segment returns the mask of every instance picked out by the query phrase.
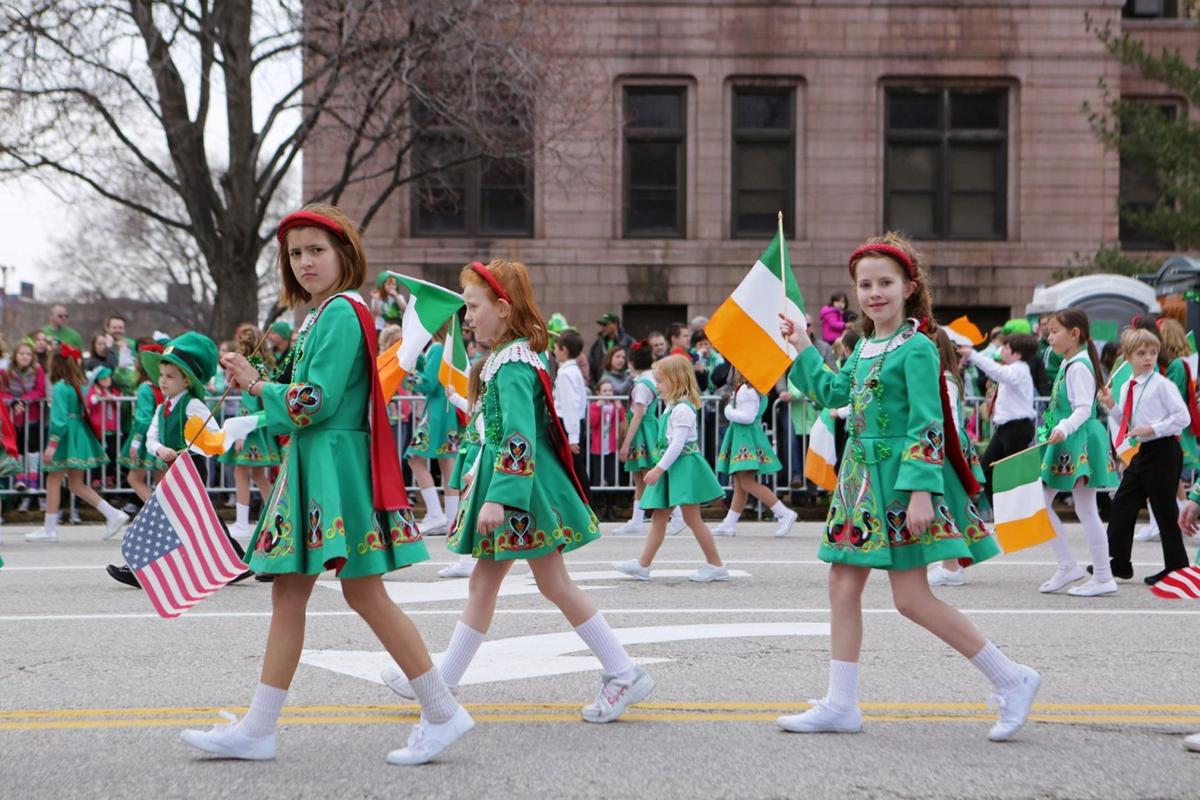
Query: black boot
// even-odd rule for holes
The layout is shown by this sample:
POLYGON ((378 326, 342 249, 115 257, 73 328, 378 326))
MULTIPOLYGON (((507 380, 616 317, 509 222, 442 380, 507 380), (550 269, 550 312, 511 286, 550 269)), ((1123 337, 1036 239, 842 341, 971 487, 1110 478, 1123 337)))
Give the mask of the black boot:
POLYGON ((122 565, 119 566, 110 564, 106 566, 106 571, 108 575, 118 582, 136 589, 141 589, 140 584, 133 572, 128 566, 122 565))

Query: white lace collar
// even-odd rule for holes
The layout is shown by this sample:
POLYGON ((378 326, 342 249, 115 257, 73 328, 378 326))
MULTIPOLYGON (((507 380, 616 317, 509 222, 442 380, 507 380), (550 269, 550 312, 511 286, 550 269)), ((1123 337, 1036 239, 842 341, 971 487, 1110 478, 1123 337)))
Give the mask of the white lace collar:
POLYGON ((914 319, 907 320, 908 328, 899 331, 883 341, 867 340, 862 343, 859 353, 859 359, 867 359, 876 357, 882 354, 890 352, 902 346, 917 333, 918 322, 914 319))
POLYGON ((481 373, 481 380, 489 383, 500 367, 507 363, 516 362, 529 364, 536 370, 544 370, 545 368, 538 356, 524 339, 518 339, 507 345, 502 349, 491 353, 485 363, 481 373))

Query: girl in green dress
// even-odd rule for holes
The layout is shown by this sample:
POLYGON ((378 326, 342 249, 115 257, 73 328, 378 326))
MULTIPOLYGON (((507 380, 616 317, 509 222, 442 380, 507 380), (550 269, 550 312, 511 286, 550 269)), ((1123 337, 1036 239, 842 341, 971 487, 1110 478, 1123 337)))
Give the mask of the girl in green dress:
POLYGON ((1107 427, 1098 416, 1097 388, 1101 383, 1097 369, 1098 361, 1086 313, 1075 308, 1054 313, 1047 321, 1049 346, 1062 357, 1061 366, 1054 380, 1042 427, 1038 430, 1038 441, 1046 443, 1042 468, 1045 504, 1056 534, 1052 544, 1059 564, 1054 575, 1039 588, 1042 593, 1056 592, 1087 576, 1077 562, 1065 537, 1065 531, 1051 505, 1057 492, 1072 492, 1075 512, 1082 526, 1093 563, 1094 576, 1086 582, 1067 591, 1072 596, 1097 596, 1117 593, 1117 586, 1111 571, 1107 532, 1099 516, 1096 497, 1097 491, 1115 487, 1119 482, 1113 448, 1107 427))
POLYGON ((448 485, 459 446, 462 432, 458 418, 458 411, 449 403, 445 390, 439 378, 448 326, 443 326, 417 363, 417 370, 411 379, 413 390, 424 398, 422 415, 407 449, 406 455, 426 508, 426 515, 419 525, 426 535, 446 534, 458 508, 459 492, 448 485), (444 485, 445 503, 444 512, 430 468, 430 460, 437 460, 444 485))
POLYGON ((156 482, 162 478, 166 466, 146 449, 146 433, 158 407, 163 401, 162 391, 148 375, 141 359, 142 354, 148 352, 161 353, 164 348, 150 337, 142 337, 137 340, 136 379, 137 387, 130 431, 118 454, 118 463, 127 469, 127 482, 143 503, 149 499, 151 491, 147 478, 151 471, 156 482))
MULTIPOLYGON (((243 540, 253 534, 249 521, 251 480, 255 483, 264 502, 271 495, 272 485, 267 469, 280 465, 280 453, 275 438, 261 428, 254 431, 219 458, 220 463, 234 465, 236 521, 230 532, 233 537, 243 540)), ((235 338, 236 351, 249 358, 263 334, 255 324, 245 323, 237 327, 235 338)), ((260 399, 243 392, 240 397, 240 416, 252 415, 262 411, 262 403, 260 399)), ((264 348, 256 359, 261 361, 261 369, 271 372, 275 367, 273 355, 269 348, 264 348)))
POLYGON ((955 435, 945 434, 953 423, 946 392, 934 389, 942 384, 937 347, 921 330, 932 329, 929 283, 915 250, 905 237, 892 233, 866 240, 850 257, 849 265, 859 305, 863 310, 863 337, 839 373, 827 368, 802 325, 784 317, 780 332, 799 353, 789 375, 792 382, 818 404, 835 409, 849 404, 848 437, 818 556, 831 564, 829 579, 832 658, 827 695, 803 714, 778 718, 778 725, 791 732, 858 732, 863 728, 857 693, 859 659, 863 637, 862 594, 873 569, 886 569, 897 611, 937 636, 967 658, 992 682, 1002 713, 988 735, 992 741, 1008 740, 1024 725, 1041 680, 1037 672, 1007 659, 963 614, 934 596, 927 582, 926 565, 947 558, 976 562, 997 552, 984 528, 974 535, 960 528, 949 502, 954 496, 978 491, 955 435))
MULTIPOLYGON (((468 397, 478 398, 480 377, 485 360, 480 358, 470 367, 467 398, 459 395, 452 385, 447 387, 447 396, 452 405, 467 417, 468 421, 447 487, 460 492, 465 490, 473 477, 472 469, 478 456, 484 434, 482 406, 478 401, 472 403, 468 397)), ((439 570, 438 575, 445 578, 469 577, 477 561, 471 553, 462 553, 457 561, 439 570)))
POLYGON ((645 514, 641 502, 645 488, 644 479, 645 473, 657 463, 657 447, 659 432, 659 420, 657 412, 658 393, 652 369, 654 361, 653 352, 647 340, 632 344, 630 351, 630 359, 634 377, 630 394, 630 405, 627 414, 627 429, 618 452, 618 456, 626 472, 630 473, 634 484, 633 511, 629 521, 612 532, 618 535, 639 535, 643 534, 645 514))
POLYGON ((273 760, 278 718, 303 650, 307 601, 320 574, 335 569, 343 596, 410 678, 423 713, 405 748, 388 753, 389 764, 410 765, 427 762, 474 726, 472 718, 456 701, 433 666, 418 629, 390 598, 381 579, 385 573, 427 559, 426 548, 412 520, 376 368, 376 333, 370 311, 356 289, 362 285, 368 268, 357 226, 338 208, 313 204, 282 219, 277 234, 284 306, 316 305, 307 317, 276 383, 239 353, 227 353, 220 359, 232 386, 263 401, 260 419, 270 434, 290 434, 284 463, 257 529, 257 539, 250 565, 255 572, 273 574, 271 621, 260 680, 245 718, 207 731, 185 731, 185 743, 230 759, 273 760))
POLYGON ((60 343, 54 347, 50 363, 49 378, 52 384, 50 411, 49 439, 42 456, 41 469, 45 473, 46 505, 44 527, 24 535, 27 542, 57 542, 58 513, 64 476, 71 492, 101 512, 107 521, 103 539, 111 539, 129 520, 129 516, 112 506, 88 484, 84 477, 87 470, 109 462, 102 443, 101 434, 92 428, 84 406, 81 387, 84 383, 80 351, 68 345, 60 343))
MULTIPOLYGON (((486 266, 476 261, 464 268, 461 277, 466 308, 466 325, 492 347, 481 373, 479 396, 470 400, 482 404, 484 434, 472 477, 446 544, 453 553, 470 553, 479 559, 469 580, 469 599, 438 668, 449 685, 458 686, 490 627, 501 584, 514 562, 526 560, 542 595, 557 606, 603 666, 599 694, 581 713, 585 722, 604 723, 615 721, 628 706, 649 696, 655 681, 633 662, 589 597, 572 582, 562 556, 600 537, 599 524, 573 471, 571 452, 553 404, 553 387, 539 354, 547 350, 547 325, 536 305, 527 269, 518 262, 495 260, 486 266)), ((383 681, 401 696, 412 697, 412 685, 392 668, 383 672, 383 681)))
POLYGON ((786 507, 771 489, 759 482, 757 475, 778 473, 781 465, 761 424, 762 416, 768 405, 768 398, 746 382, 741 372, 735 369, 731 374, 731 384, 735 392, 723 413, 730 423, 725 432, 716 463, 716 472, 729 474, 733 484, 734 492, 730 508, 721 524, 713 531, 714 535, 736 536, 736 526, 750 494, 755 497, 774 514, 778 524, 774 536, 781 537, 789 535, 798 515, 786 507))
POLYGON ((690 357, 683 355, 673 355, 658 361, 654 367, 656 381, 667 406, 661 421, 657 463, 645 476, 646 489, 642 498, 643 507, 652 511, 651 526, 639 558, 613 564, 616 570, 642 581, 649 580, 652 561, 663 543, 671 508, 679 506, 705 557, 706 563, 688 578, 696 582, 726 581, 729 575, 718 552, 712 533, 701 517, 700 506, 723 496, 724 491, 698 446, 698 410, 702 402, 690 357))

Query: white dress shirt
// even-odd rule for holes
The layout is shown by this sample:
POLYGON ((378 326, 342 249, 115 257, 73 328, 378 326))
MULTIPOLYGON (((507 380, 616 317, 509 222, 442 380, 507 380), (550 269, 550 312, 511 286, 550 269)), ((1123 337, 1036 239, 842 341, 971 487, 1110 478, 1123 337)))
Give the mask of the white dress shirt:
POLYGON ((562 420, 568 436, 569 444, 576 445, 580 443, 581 428, 582 420, 586 414, 587 388, 576 360, 572 360, 558 365, 554 388, 554 401, 555 411, 562 420))
POLYGON ((1034 404, 1035 389, 1029 365, 1022 360, 1005 365, 988 358, 978 351, 972 350, 969 357, 969 362, 997 384, 996 400, 991 419, 995 425, 1002 425, 1015 420, 1036 419, 1034 404))
MULTIPOLYGON (((207 420, 206 426, 210 431, 219 432, 220 428, 207 405, 193 395, 189 394, 185 412, 185 428, 187 419, 198 417, 202 420, 207 420)), ((158 448, 162 446, 158 432, 159 408, 156 408, 146 435, 146 453, 152 457, 156 457, 158 448)), ((165 399, 164 403, 170 403, 172 408, 187 391, 187 389, 170 398, 165 399)))
POLYGON ((736 391, 732 401, 724 408, 724 416, 731 422, 745 424, 754 423, 758 416, 761 395, 750 384, 745 384, 736 391))
POLYGON ((1143 375, 1131 377, 1128 383, 1119 390, 1120 397, 1114 397, 1115 404, 1109 412, 1110 417, 1119 425, 1124 413, 1124 405, 1130 386, 1134 387, 1133 408, 1129 430, 1142 426, 1150 426, 1154 432, 1153 436, 1137 437, 1143 442, 1179 434, 1190 425, 1190 414, 1177 386, 1171 381, 1154 370, 1143 375))

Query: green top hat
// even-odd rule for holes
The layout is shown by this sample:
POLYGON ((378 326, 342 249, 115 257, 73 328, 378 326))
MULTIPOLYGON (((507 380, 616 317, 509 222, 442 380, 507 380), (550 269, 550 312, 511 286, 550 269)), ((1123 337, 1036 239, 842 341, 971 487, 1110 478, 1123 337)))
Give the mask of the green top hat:
POLYGON ((180 369, 188 380, 190 391, 198 397, 203 398, 205 394, 205 386, 212 378, 217 368, 218 354, 217 346, 211 338, 194 331, 187 331, 169 342, 162 353, 147 351, 141 353, 142 364, 151 380, 158 383, 160 372, 160 363, 164 361, 173 365, 180 369))
POLYGON ((282 337, 290 342, 292 336, 293 330, 291 323, 283 320, 278 320, 271 325, 269 329, 270 331, 282 337))
POLYGON ((551 338, 556 338, 563 331, 570 327, 564 315, 559 312, 554 312, 547 321, 547 332, 551 338))

